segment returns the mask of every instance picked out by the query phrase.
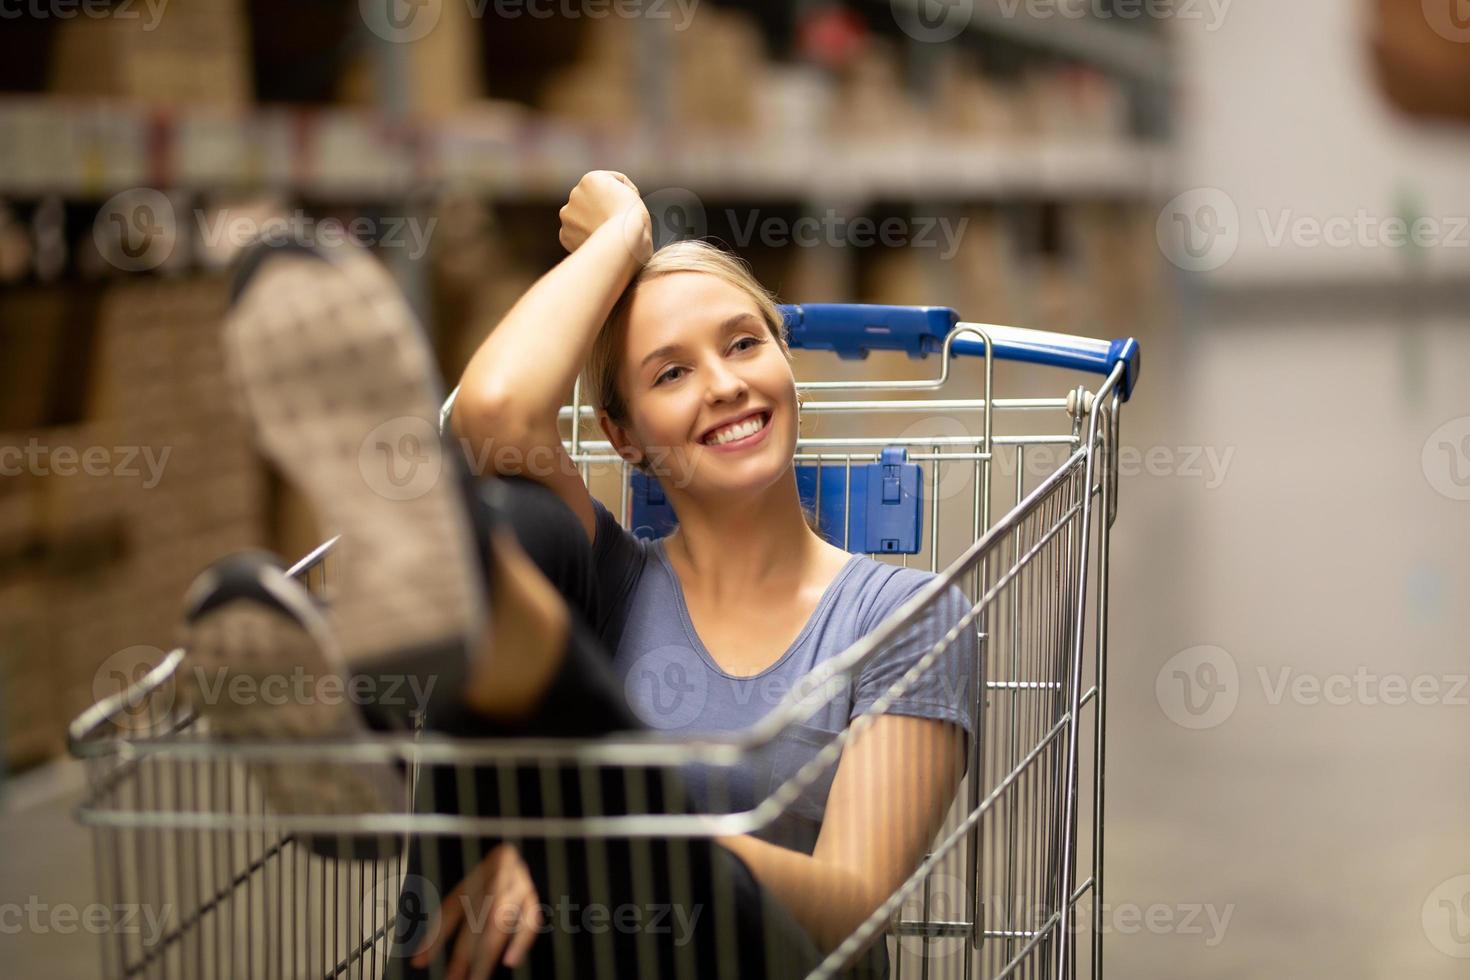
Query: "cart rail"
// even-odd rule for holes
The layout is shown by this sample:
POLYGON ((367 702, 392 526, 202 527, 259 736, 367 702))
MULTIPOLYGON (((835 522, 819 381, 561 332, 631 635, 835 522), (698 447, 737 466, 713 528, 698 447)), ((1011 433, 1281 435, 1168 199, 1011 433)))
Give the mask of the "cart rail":
MULTIPOLYGON (((178 650, 129 688, 89 708, 69 728, 72 752, 87 761, 91 791, 77 816, 95 830, 99 884, 114 906, 140 905, 164 909, 162 934, 144 937, 115 924, 103 951, 106 976, 386 976, 406 894, 404 853, 324 856, 311 839, 363 837, 542 840, 555 851, 570 842, 683 840, 762 832, 787 813, 904 694, 948 667, 946 654, 966 633, 975 640, 972 716, 978 737, 969 739, 963 779, 940 833, 906 881, 809 974, 813 978, 837 976, 886 935, 893 975, 1073 977, 1081 966, 1100 977, 1108 540, 1116 509, 1118 414, 1139 373, 1136 343, 1084 341, 961 322, 947 310, 883 308, 877 321, 891 330, 843 345, 840 323, 872 327, 871 307, 807 307, 798 309, 806 341, 850 358, 878 348, 940 357, 940 377, 916 381, 803 383, 804 390, 859 388, 899 395, 950 384, 952 358, 963 353, 984 356, 982 398, 809 400, 802 411, 842 421, 974 413, 980 424, 964 435, 859 433, 798 439, 796 463, 813 464, 819 520, 825 473, 841 472, 842 545, 849 543, 855 467, 903 459, 922 473, 921 534, 912 554, 935 578, 874 630, 809 674, 748 730, 719 737, 648 731, 597 739, 458 741, 424 732, 341 741, 221 741, 173 700, 173 681, 186 659, 178 650), (639 799, 626 812, 559 815, 554 805, 503 806, 495 813, 445 812, 423 804, 422 789, 478 771, 546 773, 536 788, 550 801, 561 772, 619 776, 630 787, 649 769, 730 771, 821 710, 820 693, 850 681, 954 588, 968 599, 968 611, 870 709, 858 715, 798 771, 780 775, 750 808, 672 813, 639 799), (261 767, 311 762, 334 766, 403 764, 415 788, 396 812, 319 815, 273 813, 256 782, 261 767), (1105 373, 1100 387, 1048 398, 992 399, 994 361, 1004 357, 1105 373), (1010 418, 1065 420, 1049 431, 994 432, 995 412, 1010 418), (1028 459, 1059 448, 1040 479, 1028 475, 1028 459), (1004 516, 991 521, 992 501, 1008 499, 1004 516)), ((628 465, 604 442, 580 438, 591 412, 577 390, 562 414, 569 452, 592 487, 594 467, 615 469, 625 524, 633 513, 628 465)), ((304 557, 290 572, 315 592, 331 594, 334 538, 304 557)))

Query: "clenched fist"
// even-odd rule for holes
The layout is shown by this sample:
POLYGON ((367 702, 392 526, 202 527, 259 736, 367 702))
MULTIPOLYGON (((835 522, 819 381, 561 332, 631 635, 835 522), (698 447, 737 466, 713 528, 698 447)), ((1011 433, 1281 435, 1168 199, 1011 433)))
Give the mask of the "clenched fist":
POLYGON ((623 173, 599 170, 586 173, 572 190, 566 204, 559 211, 561 225, 559 240, 569 252, 573 252, 584 243, 591 234, 610 221, 619 221, 627 245, 640 262, 646 262, 652 252, 652 233, 650 216, 640 197, 637 187, 623 173))

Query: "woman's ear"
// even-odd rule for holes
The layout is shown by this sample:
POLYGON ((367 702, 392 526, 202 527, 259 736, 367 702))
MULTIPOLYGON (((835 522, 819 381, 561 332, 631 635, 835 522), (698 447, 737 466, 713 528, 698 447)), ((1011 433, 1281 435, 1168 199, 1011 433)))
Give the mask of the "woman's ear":
POLYGON ((643 461, 643 455, 631 438, 628 429, 614 422, 606 412, 599 412, 598 421, 603 431, 617 453, 632 465, 637 466, 643 461))

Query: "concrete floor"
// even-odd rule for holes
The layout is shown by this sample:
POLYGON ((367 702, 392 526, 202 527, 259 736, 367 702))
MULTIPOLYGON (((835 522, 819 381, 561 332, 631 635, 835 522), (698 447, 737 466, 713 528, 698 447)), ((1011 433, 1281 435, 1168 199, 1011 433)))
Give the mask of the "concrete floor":
MULTIPOLYGON (((1169 450, 1156 466, 1123 477, 1115 542, 1111 679, 1106 960, 1110 976, 1146 978, 1460 978, 1470 970, 1470 764, 1470 689, 1457 680, 1470 672, 1465 646, 1470 502, 1455 499, 1454 436, 1425 441, 1446 421, 1470 414, 1463 367, 1470 362, 1470 335, 1450 321, 1423 327, 1421 373, 1390 316, 1310 306, 1304 311, 1214 315, 1208 326, 1151 346, 1141 393, 1124 420, 1125 445, 1169 450), (1207 450, 1229 463, 1213 479, 1202 462, 1207 450), (1423 704, 1393 703, 1419 679, 1423 704), (1186 692, 1180 675, 1214 688, 1186 692)), ((0 822, 0 856, 6 901, 91 902, 90 843, 68 816, 79 782, 74 766, 65 765, 15 783, 0 822)), ((20 979, 96 976, 97 943, 83 934, 0 932, 3 974, 20 979)))

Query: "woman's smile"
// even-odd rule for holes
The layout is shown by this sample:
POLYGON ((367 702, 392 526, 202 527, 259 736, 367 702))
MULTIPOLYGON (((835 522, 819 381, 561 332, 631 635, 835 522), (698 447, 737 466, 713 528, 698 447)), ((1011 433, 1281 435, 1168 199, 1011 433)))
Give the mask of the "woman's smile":
POLYGON ((740 452, 753 448, 766 440, 772 427, 771 423, 772 413, 768 411, 758 411, 735 423, 718 429, 699 440, 703 446, 721 452, 740 452))

